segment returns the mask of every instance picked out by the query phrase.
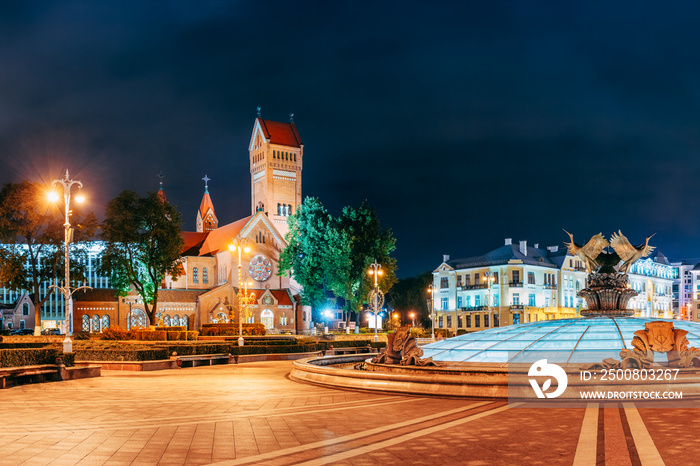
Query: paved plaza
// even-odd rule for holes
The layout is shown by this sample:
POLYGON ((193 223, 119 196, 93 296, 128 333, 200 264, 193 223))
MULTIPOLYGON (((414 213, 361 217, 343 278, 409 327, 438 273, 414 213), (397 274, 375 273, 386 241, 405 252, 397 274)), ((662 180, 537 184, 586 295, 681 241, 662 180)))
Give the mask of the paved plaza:
POLYGON ((203 367, 153 372, 104 371, 100 378, 20 386, 0 391, 2 418, 0 437, 0 465, 102 465, 136 464, 140 465, 339 464, 365 465, 410 464, 617 464, 695 464, 694 446, 700 429, 700 411, 637 407, 633 404, 589 404, 587 408, 569 409, 531 408, 490 401, 346 391, 294 382, 287 377, 293 363, 284 361, 203 367))

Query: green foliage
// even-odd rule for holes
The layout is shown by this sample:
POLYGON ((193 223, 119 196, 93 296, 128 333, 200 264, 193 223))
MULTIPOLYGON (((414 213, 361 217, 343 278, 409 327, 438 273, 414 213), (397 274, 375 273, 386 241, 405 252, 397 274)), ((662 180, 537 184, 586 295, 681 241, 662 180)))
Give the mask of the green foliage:
POLYGON ((126 190, 107 204, 105 221, 101 225, 106 246, 102 256, 102 271, 110 275, 112 281, 123 296, 132 286, 143 299, 144 307, 152 325, 156 324, 156 308, 158 300, 158 288, 167 274, 176 279, 180 273, 180 255, 184 243, 181 237, 181 216, 174 206, 160 200, 153 192, 142 198, 135 192, 126 190))
MULTIPOLYGON (((212 323, 214 324, 203 324, 199 331, 202 336, 235 336, 239 335, 239 324, 212 323)), ((243 335, 266 335, 266 329, 264 325, 260 323, 243 323, 242 326, 243 335)))
POLYGON ((399 280, 392 288, 387 295, 387 300, 393 307, 397 311, 403 314, 404 319, 408 319, 408 313, 412 311, 417 312, 416 323, 420 322, 424 328, 430 328, 431 324, 430 319, 430 311, 428 307, 428 302, 430 298, 428 287, 432 281, 432 272, 426 272, 417 276, 399 280))
POLYGON ((302 298, 305 304, 318 308, 326 299, 326 292, 331 291, 336 297, 343 298, 348 316, 359 309, 373 285, 373 279, 367 272, 370 264, 375 260, 382 265, 382 275, 378 286, 384 291, 389 290, 395 281, 396 260, 389 255, 395 250, 395 240, 390 229, 382 229, 378 217, 365 200, 359 207, 345 207, 337 220, 327 212, 319 200, 315 198, 306 198, 304 202, 288 220, 289 230, 285 238, 288 244, 280 257, 280 273, 294 277, 304 288, 302 298))
POLYGON ((55 364, 57 358, 63 356, 62 351, 57 348, 27 348, 23 349, 0 349, 0 367, 15 367, 50 364, 55 364))
POLYGON ((98 347, 74 348, 75 359, 81 361, 145 361, 169 359, 169 354, 167 348, 159 347, 129 346, 124 346, 117 348, 100 348, 98 347))
MULTIPOLYGON (((40 326, 41 319, 40 314, 41 306, 53 291, 42 293, 42 283, 50 279, 60 279, 64 274, 64 218, 58 206, 49 205, 46 195, 46 187, 26 180, 20 183, 5 183, 0 191, 0 282, 4 288, 14 291, 27 291, 32 295, 35 309, 35 325, 40 326)), ((93 239, 97 226, 97 220, 93 213, 83 214, 80 210, 80 204, 71 205, 71 220, 73 236, 70 254, 72 259, 70 263, 71 286, 78 282, 85 280, 85 266, 81 264, 80 256, 86 255, 82 243, 93 239)))
POLYGON ((280 255, 279 268, 281 275, 294 276, 295 280, 303 286, 302 300, 305 305, 309 305, 315 308, 321 305, 326 299, 325 292, 333 283, 343 279, 338 274, 342 274, 347 268, 347 263, 349 255, 349 244, 346 237, 336 228, 336 221, 326 210, 317 198, 307 197, 294 214, 288 218, 289 231, 285 237, 288 245, 280 255))

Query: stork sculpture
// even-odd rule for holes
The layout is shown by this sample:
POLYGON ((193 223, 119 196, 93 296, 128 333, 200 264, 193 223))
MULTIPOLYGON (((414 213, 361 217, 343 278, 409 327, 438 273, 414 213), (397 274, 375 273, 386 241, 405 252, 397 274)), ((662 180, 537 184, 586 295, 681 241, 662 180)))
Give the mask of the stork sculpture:
POLYGON ((585 265, 588 273, 593 273, 598 269, 600 265, 596 260, 601 253, 609 244, 607 240, 603 237, 602 232, 592 237, 586 244, 582 246, 575 243, 572 234, 565 230, 564 231, 569 235, 571 242, 569 243, 564 243, 568 248, 571 254, 580 257, 585 265))
POLYGON ((618 233, 612 233, 610 244, 623 262, 619 267, 619 271, 623 273, 628 273, 630 267, 638 260, 651 254, 656 247, 649 246, 649 241, 654 235, 647 237, 645 243, 635 246, 633 246, 623 234, 618 229, 618 233))

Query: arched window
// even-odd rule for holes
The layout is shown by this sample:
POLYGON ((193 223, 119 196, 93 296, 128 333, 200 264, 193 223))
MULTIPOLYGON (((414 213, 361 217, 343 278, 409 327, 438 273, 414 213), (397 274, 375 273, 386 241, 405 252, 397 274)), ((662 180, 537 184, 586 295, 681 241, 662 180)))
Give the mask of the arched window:
POLYGON ((175 314, 172 319, 171 324, 173 326, 179 326, 181 325, 180 316, 177 314, 175 314))
POLYGON ((107 316, 106 314, 102 316, 102 330, 109 328, 110 324, 110 320, 108 314, 107 316))
POLYGON ((204 284, 208 284, 208 269, 205 267, 204 266, 202 273, 202 280, 204 284))
POLYGON ((135 328, 146 328, 148 323, 148 319, 146 314, 144 310, 136 308, 131 310, 130 318, 128 320, 128 329, 135 328))
POLYGON ((228 323, 228 319, 225 313, 221 312, 219 312, 214 319, 214 323, 228 323))
POLYGON ((99 333, 101 330, 100 326, 101 320, 99 315, 93 315, 92 319, 91 320, 91 330, 89 330, 93 333, 99 333))
POLYGON ((187 315, 183 315, 181 318, 181 325, 187 328, 188 328, 188 317, 187 315))
POLYGON ((199 278, 198 277, 198 269, 199 268, 195 267, 193 269, 193 283, 198 283, 199 278))
POLYGON ((282 215, 282 206, 279 202, 278 205, 278 209, 277 213, 278 215, 282 215))
POLYGON ((163 325, 166 327, 170 327, 171 325, 171 319, 169 315, 167 313, 163 318, 163 325))
POLYGON ((83 315, 82 318, 82 331, 85 332, 89 332, 90 330, 90 319, 88 315, 83 315))

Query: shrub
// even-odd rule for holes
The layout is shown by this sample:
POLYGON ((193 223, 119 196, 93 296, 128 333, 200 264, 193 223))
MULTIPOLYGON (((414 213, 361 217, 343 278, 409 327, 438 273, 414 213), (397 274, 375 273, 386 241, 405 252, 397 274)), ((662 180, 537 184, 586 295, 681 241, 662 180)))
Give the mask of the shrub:
POLYGON ((130 336, 130 332, 122 329, 117 326, 113 326, 115 327, 110 327, 103 330, 101 336, 101 340, 127 340, 130 336))
POLYGON ((29 348, 25 349, 4 349, 0 350, 0 367, 14 367, 49 364, 55 364, 56 359, 62 353, 56 348, 29 348))
POLYGON ((154 329, 157 331, 187 331, 187 327, 183 326, 159 326, 154 329))
MULTIPOLYGON (((200 334, 204 336, 237 336, 239 333, 239 324, 203 324, 200 330, 200 334)), ((243 335, 266 335, 266 329, 264 325, 260 323, 248 324, 250 323, 242 324, 243 335)))
POLYGON ((158 347, 148 348, 141 346, 125 346, 117 348, 83 348, 75 349, 75 359, 83 361, 144 361, 169 359, 169 354, 167 348, 158 347))
POLYGON ((90 338, 90 333, 81 331, 79 332, 74 332, 72 336, 73 341, 74 340, 89 340, 90 338))

